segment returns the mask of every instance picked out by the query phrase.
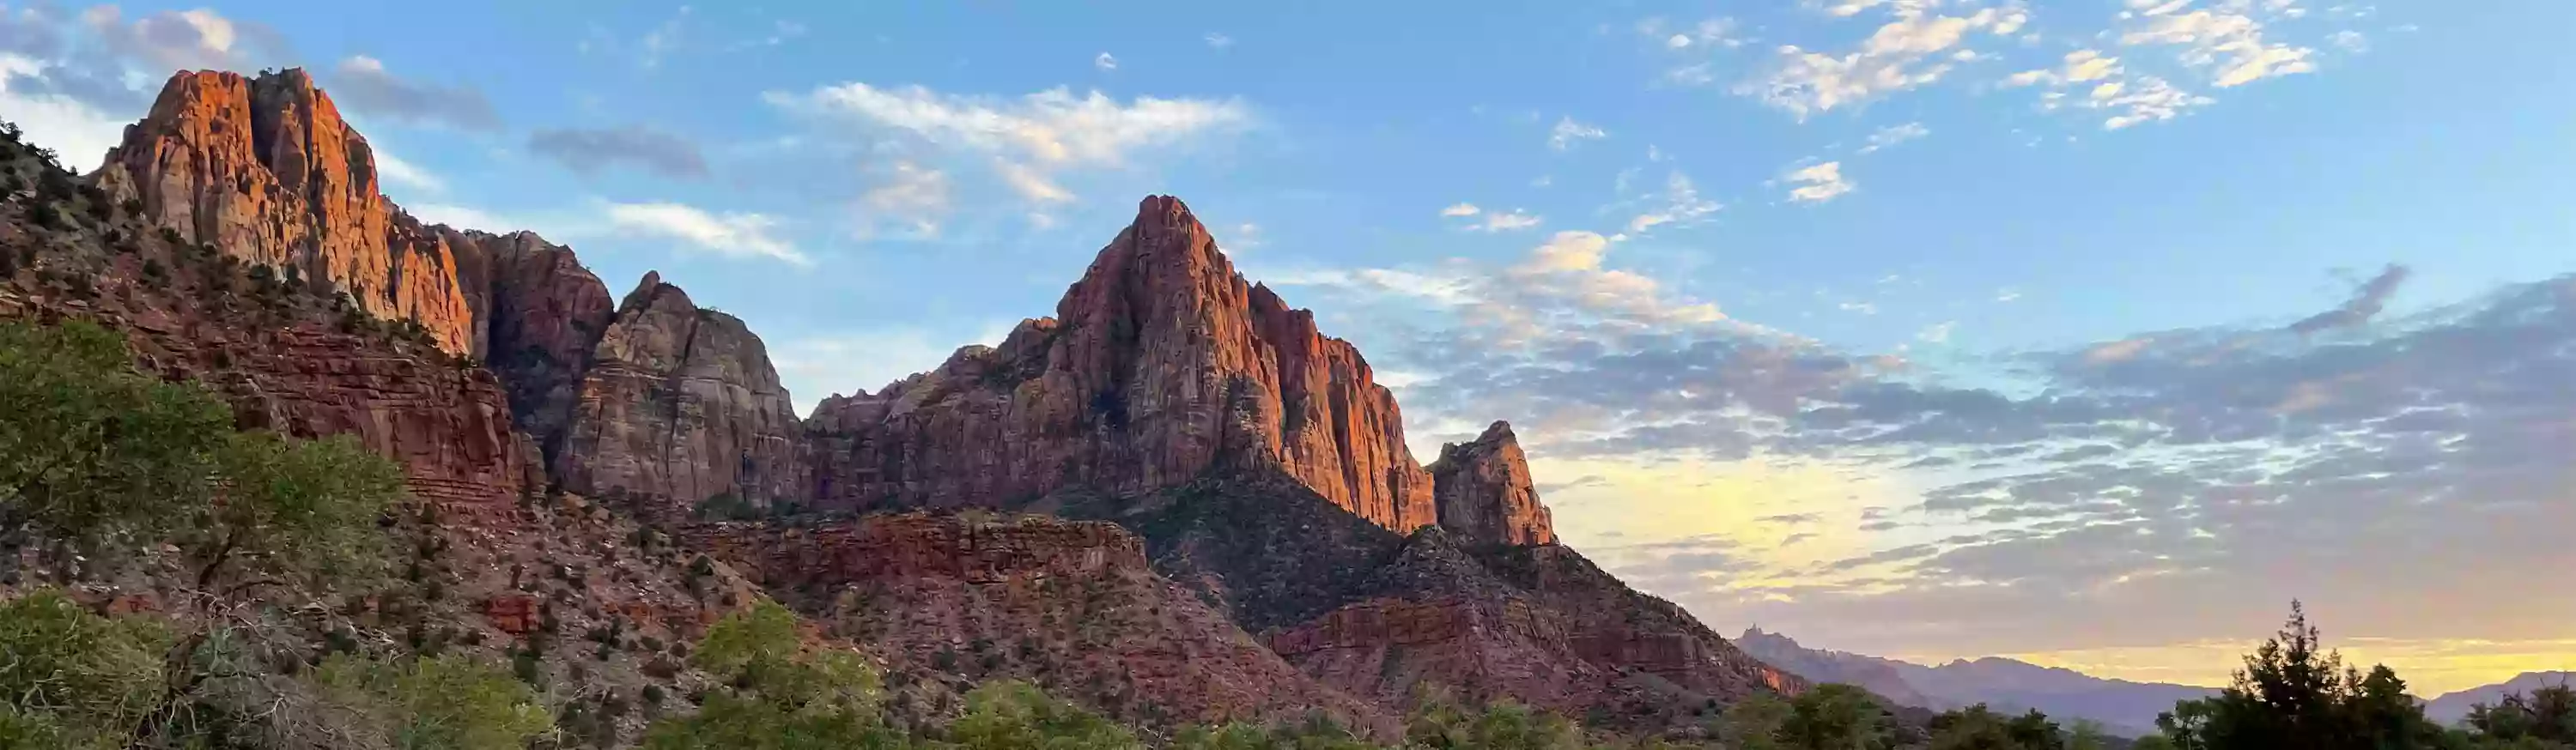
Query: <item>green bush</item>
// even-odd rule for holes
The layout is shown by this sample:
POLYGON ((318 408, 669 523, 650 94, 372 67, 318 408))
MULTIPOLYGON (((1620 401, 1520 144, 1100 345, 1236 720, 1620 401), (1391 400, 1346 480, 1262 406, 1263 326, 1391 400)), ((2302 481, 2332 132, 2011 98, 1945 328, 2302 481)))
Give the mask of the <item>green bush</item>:
POLYGON ((496 665, 457 655, 418 658, 397 662, 375 662, 343 654, 328 658, 318 672, 318 682, 329 688, 340 703, 357 708, 387 727, 388 739, 400 750, 515 750, 554 729, 554 721, 533 690, 496 665))
POLYGON ((96 616, 57 590, 40 590, 0 605, 0 747, 40 747, 115 746, 159 707, 165 683, 163 658, 173 641, 166 629, 142 618, 96 616))
POLYGON ((966 714, 950 727, 950 741, 964 750, 1110 750, 1142 747, 1130 730, 1100 715, 1052 697, 1027 682, 1005 680, 985 684, 968 693, 966 714))
POLYGON ((904 737, 884 724, 878 711, 880 677, 854 652, 836 648, 809 648, 799 636, 797 618, 782 606, 765 600, 744 611, 730 615, 709 629, 692 659, 693 665, 722 679, 724 688, 708 695, 696 716, 663 719, 648 727, 644 746, 658 750, 784 750, 808 748, 888 748, 901 746, 904 737))
POLYGON ((122 337, 90 323, 77 321, 49 327, 16 322, 0 324, 0 413, 11 414, 0 425, 0 501, 0 529, 33 531, 57 539, 92 542, 121 537, 157 539, 181 527, 211 501, 210 473, 215 453, 230 432, 231 412, 221 401, 200 387, 167 383, 134 372, 122 337))

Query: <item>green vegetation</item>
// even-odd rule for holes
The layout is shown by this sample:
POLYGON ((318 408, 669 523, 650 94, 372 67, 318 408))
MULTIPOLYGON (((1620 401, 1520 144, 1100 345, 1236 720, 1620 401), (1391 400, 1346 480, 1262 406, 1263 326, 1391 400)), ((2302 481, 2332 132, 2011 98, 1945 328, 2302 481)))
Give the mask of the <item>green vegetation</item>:
POLYGON ((402 494, 400 469, 346 437, 309 441, 231 429, 231 411, 218 397, 198 385, 166 383, 134 371, 122 337, 93 324, 75 321, 52 327, 0 322, 0 414, 0 482, 0 535, 38 537, 103 555, 161 540, 178 544, 197 565, 194 583, 200 590, 247 589, 301 571, 325 571, 345 581, 380 558, 373 521, 402 494))
POLYGON ((721 679, 724 687, 710 694, 696 715, 666 719, 648 728, 644 746, 655 749, 790 750, 836 748, 889 748, 904 745, 904 736, 884 724, 877 710, 881 678, 856 653, 836 648, 810 647, 802 642, 794 614, 774 602, 761 601, 748 610, 729 616, 710 629, 692 659, 693 665, 721 679))
POLYGON ((391 746, 405 750, 508 750, 524 747, 528 741, 552 731, 555 722, 533 690, 496 665, 456 655, 419 658, 396 662, 377 662, 339 654, 328 659, 318 671, 318 680, 330 689, 336 701, 387 727, 391 746))
POLYGON ((2562 750, 2576 747, 2576 694, 2561 686, 2510 698, 2497 706, 2479 706, 2463 727, 2443 728, 2426 719, 2421 705, 2406 693, 2405 682, 2383 664, 2365 673, 2344 663, 2338 652, 2323 651, 2320 630, 2309 623, 2302 607, 2294 601, 2289 619, 2278 633, 2249 654, 2231 686, 2215 697, 2181 703, 2158 718, 2159 735, 2141 739, 2134 748, 2185 750, 2562 750))
POLYGON ((967 713, 950 728, 950 745, 968 750, 1108 750, 1139 747, 1138 739, 1130 730, 1099 715, 1052 697, 1026 682, 996 681, 979 687, 967 695, 967 713))

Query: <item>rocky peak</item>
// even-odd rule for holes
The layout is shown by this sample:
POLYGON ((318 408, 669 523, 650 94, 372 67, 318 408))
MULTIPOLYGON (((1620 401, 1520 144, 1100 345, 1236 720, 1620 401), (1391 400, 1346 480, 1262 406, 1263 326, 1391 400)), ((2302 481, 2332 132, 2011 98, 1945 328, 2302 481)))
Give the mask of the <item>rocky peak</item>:
POLYGON ((348 294, 360 308, 381 318, 417 320, 446 351, 462 354, 475 352, 475 321, 469 297, 480 292, 460 283, 454 250, 405 217, 380 194, 374 159, 367 141, 343 121, 331 99, 299 68, 250 78, 221 71, 182 72, 170 78, 145 119, 129 127, 93 179, 116 200, 139 200, 147 220, 176 234, 183 242, 208 244, 231 256, 272 267, 282 275, 348 294))
POLYGON ((1290 308, 1268 289, 1248 286, 1185 204, 1165 195, 1142 200, 1135 221, 1103 250, 1057 305, 1055 318, 1027 321, 997 349, 965 349, 938 370, 873 395, 829 400, 815 414, 823 498, 834 505, 1017 506, 1066 488, 1132 495, 1179 486, 1219 467, 1277 466, 1345 510, 1399 532, 1434 522, 1431 479, 1405 449, 1395 402, 1348 343, 1317 334, 1311 313, 1290 308))
POLYGON ((1508 422, 1496 421, 1473 442, 1444 445, 1441 456, 1429 469, 1435 480, 1438 525, 1476 544, 1549 545, 1555 541, 1550 514, 1537 495, 1525 456, 1508 422))
POLYGON ((801 432, 789 399, 760 341, 737 317, 696 307, 684 291, 649 272, 623 302, 591 353, 561 448, 554 453, 556 477, 568 491, 586 494, 624 494, 653 500, 665 509, 684 509, 728 493, 754 506, 801 500, 811 494, 802 463, 801 432))

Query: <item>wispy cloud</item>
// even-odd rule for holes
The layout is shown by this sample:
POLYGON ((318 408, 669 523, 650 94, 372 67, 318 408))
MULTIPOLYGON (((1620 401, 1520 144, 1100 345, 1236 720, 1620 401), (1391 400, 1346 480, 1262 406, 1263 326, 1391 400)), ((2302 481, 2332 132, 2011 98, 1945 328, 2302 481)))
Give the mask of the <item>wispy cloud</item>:
POLYGON ((1564 152, 1582 141, 1606 138, 1608 133, 1600 127, 1579 122, 1566 115, 1551 130, 1549 144, 1552 149, 1564 152))
POLYGON ((1930 130, 1920 122, 1909 122, 1903 124, 1890 126, 1881 128, 1871 134, 1858 153, 1867 154, 1910 141, 1926 137, 1930 134, 1930 130))
POLYGON ((1754 97, 1803 119, 1817 113, 1867 102, 1889 93, 1911 89, 1940 80, 1957 65, 1948 52, 1961 45, 1971 31, 2009 36, 2028 22, 2026 13, 2017 9, 1986 8, 1965 16, 1945 16, 1923 12, 1904 13, 1881 27, 1855 50, 1840 54, 1815 53, 1793 45, 1779 47, 1768 73, 1736 86, 1736 93, 1754 97))
POLYGON ((1857 187, 1842 176, 1840 162, 1826 162, 1798 169, 1788 174, 1786 179, 1793 185, 1790 195, 1792 202, 1819 203, 1829 201, 1853 191, 1857 187))
POLYGON ((760 213, 712 212, 679 203, 611 203, 606 205, 605 218, 616 232, 635 236, 663 238, 680 242, 686 248, 730 258, 764 258, 783 261, 800 266, 810 266, 814 262, 778 235, 780 220, 760 213))

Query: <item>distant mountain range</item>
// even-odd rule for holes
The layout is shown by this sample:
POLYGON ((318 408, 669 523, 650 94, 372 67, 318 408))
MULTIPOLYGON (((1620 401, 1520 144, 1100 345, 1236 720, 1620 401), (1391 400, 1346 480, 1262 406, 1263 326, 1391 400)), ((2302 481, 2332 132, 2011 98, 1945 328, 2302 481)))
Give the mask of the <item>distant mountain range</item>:
POLYGON ((2517 693, 2527 694, 2539 688, 2564 685, 2576 685, 2576 671, 2552 671, 2548 672, 2525 672, 2506 682, 2447 693, 2426 702, 2427 717, 2444 724, 2452 724, 2466 717, 2475 704, 2495 704, 2504 696, 2517 693))
POLYGON ((1999 711, 2017 712, 2035 708, 2063 722, 2081 718, 2102 723, 2111 732, 2132 737, 2152 732, 2155 717, 2180 701, 2215 695, 2216 688, 2098 678, 2067 669, 2044 667, 2012 659, 1992 657, 1928 666, 1879 657, 1807 648, 1786 635, 1749 629, 1735 640, 1738 647, 1769 664, 1819 683, 1834 682, 1858 685, 1897 702, 1939 711, 1983 703, 1999 711))

